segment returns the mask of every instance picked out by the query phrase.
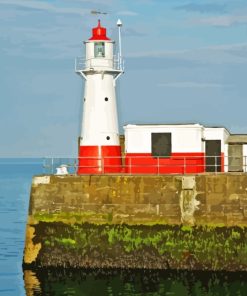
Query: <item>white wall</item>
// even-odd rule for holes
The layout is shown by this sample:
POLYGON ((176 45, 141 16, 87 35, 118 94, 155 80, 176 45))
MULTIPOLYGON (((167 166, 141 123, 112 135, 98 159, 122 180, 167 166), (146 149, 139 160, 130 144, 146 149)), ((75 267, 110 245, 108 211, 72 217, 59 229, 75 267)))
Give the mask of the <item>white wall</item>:
POLYGON ((243 171, 246 172, 247 172, 247 144, 244 144, 243 147, 243 159, 244 157, 243 162, 243 171))
POLYGON ((193 125, 128 125, 124 127, 125 133, 125 145, 126 153, 151 153, 151 133, 172 133, 172 153, 203 152, 202 134, 203 128, 200 124, 193 125))
POLYGON ((114 75, 106 73, 102 79, 102 74, 87 75, 87 79, 85 83, 85 91, 84 96, 85 100, 83 103, 83 108, 82 129, 80 145, 100 145, 104 146, 108 145, 119 145, 118 117, 117 112, 116 97, 114 83, 114 75), (109 135, 110 140, 105 139, 109 135), (105 101, 105 98, 108 98, 108 101, 105 101))

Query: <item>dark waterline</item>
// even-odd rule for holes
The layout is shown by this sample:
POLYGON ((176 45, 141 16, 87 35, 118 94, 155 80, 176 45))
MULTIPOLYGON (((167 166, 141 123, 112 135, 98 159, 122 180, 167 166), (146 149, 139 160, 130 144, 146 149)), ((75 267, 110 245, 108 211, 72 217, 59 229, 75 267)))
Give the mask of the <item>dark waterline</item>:
POLYGON ((94 296, 115 295, 145 295, 143 296, 176 295, 180 296, 187 295, 247 295, 247 273, 185 272, 170 271, 140 270, 48 270, 26 271, 23 275, 22 266, 22 260, 24 244, 26 222, 28 210, 29 198, 32 175, 43 174, 44 171, 42 165, 43 159, 0 159, 0 295, 7 296, 42 295, 76 295, 85 296, 90 295, 94 296), (23 277, 25 277, 25 288, 23 277))
POLYGON ((146 296, 157 295, 194 295, 198 296, 209 295, 246 295, 247 287, 246 279, 247 273, 204 272, 196 271, 192 272, 184 271, 170 271, 148 270, 96 270, 63 270, 65 269, 56 270, 52 269, 48 270, 44 270, 30 271, 26 271, 25 278, 27 292, 37 295, 92 295, 99 295, 103 296, 112 295, 142 295, 146 296))

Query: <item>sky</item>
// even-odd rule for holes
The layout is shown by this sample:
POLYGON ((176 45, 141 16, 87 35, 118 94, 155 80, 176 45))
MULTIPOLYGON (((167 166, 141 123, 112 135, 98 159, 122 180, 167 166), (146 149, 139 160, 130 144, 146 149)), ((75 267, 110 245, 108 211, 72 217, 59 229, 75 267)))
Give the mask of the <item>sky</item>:
POLYGON ((224 126, 232 133, 247 133, 247 0, 89 0, 0 0, 0 157, 77 157, 77 140, 79 136, 84 82, 74 71, 74 57, 85 55, 83 41, 91 37, 91 29, 96 26, 98 17, 90 13, 93 9, 108 13, 100 16, 102 25, 106 27, 108 36, 117 40, 117 28, 116 23, 119 17, 123 23, 122 37, 125 72, 118 81, 117 96, 120 132, 124 124, 157 123, 200 123, 207 126, 224 126))

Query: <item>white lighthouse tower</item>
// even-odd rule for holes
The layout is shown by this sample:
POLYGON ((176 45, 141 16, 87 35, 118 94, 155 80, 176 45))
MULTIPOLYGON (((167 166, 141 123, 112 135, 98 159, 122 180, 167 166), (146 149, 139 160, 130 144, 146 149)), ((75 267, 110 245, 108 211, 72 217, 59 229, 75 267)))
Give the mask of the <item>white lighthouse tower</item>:
POLYGON ((122 66, 121 55, 119 54, 117 59, 114 58, 114 41, 107 37, 106 33, 106 29, 102 27, 99 19, 97 27, 92 29, 92 36, 89 40, 85 41, 86 52, 85 65, 80 59, 76 64, 76 72, 82 76, 85 80, 85 85, 83 103, 83 112, 81 134, 79 140, 78 174, 116 173, 121 171, 121 149, 119 140, 118 119, 117 113, 116 94, 115 86, 117 78, 123 73, 122 66))

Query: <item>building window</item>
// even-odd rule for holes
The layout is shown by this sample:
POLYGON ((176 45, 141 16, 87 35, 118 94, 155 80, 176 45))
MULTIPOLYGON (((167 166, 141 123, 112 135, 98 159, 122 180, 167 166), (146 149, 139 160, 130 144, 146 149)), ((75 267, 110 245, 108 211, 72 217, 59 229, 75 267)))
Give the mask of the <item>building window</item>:
POLYGON ((171 141, 171 133, 152 133, 151 136, 152 154, 152 156, 157 157, 170 157, 171 155, 172 148, 171 141))
POLYGON ((94 47, 94 56, 97 58, 105 57, 105 43, 103 42, 95 42, 94 47))

